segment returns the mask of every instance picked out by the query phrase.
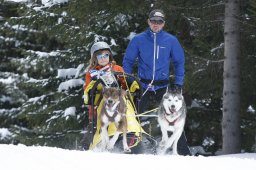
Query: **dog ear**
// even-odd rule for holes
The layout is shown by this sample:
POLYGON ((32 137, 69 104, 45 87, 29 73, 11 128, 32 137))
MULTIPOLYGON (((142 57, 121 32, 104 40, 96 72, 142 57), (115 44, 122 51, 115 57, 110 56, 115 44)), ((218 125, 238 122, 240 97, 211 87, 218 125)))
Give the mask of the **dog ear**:
POLYGON ((174 93, 174 86, 172 85, 168 85, 167 90, 166 88, 166 93, 174 93))

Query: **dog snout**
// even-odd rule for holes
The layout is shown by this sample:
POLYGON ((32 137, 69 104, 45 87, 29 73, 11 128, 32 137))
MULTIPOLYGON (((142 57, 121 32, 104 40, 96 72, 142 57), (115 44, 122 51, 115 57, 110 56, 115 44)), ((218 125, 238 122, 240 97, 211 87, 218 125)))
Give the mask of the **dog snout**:
POLYGON ((174 109, 175 107, 175 105, 171 105, 171 109, 174 109))
POLYGON ((110 99, 106 102, 108 102, 108 104, 112 104, 113 102, 114 101, 110 99))

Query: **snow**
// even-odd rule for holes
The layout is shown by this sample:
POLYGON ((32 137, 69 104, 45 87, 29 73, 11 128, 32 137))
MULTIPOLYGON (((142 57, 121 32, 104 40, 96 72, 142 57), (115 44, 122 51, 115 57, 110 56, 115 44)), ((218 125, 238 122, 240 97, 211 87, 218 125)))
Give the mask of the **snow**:
POLYGON ((43 101, 46 96, 47 95, 41 95, 43 96, 31 98, 27 101, 32 103, 35 104, 40 101, 43 101))
POLYGON ((254 107, 250 105, 247 110, 247 112, 255 113, 255 109, 253 108, 254 107))
POLYGON ((28 2, 30 0, 4 0, 6 1, 10 1, 19 3, 24 2, 28 2))
POLYGON ((206 146, 212 146, 215 142, 213 141, 215 140, 209 137, 207 137, 203 140, 203 144, 201 145, 206 146))
POLYGON ((69 116, 75 116, 76 114, 75 115, 76 109, 76 107, 70 107, 66 108, 64 113, 64 117, 69 116))
MULTIPOLYGON (((41 3, 46 7, 50 7, 56 4, 59 4, 66 3, 70 0, 41 0, 41 3)), ((29 3, 32 1, 30 0, 5 0, 3 1, 8 1, 20 3, 29 3)), ((38 9, 40 8, 35 8, 38 9)))
POLYGON ((11 102, 12 100, 12 98, 8 96, 2 95, 0 95, 0 102, 4 102, 2 103, 7 102, 11 102))
MULTIPOLYGON (((67 79, 74 78, 78 78, 84 66, 84 64, 79 64, 77 68, 60 69, 58 69, 57 78, 67 79)), ((84 83, 82 79, 75 79, 71 80, 68 82, 64 82, 61 86, 60 84, 59 91, 65 90, 69 90, 67 89, 78 86, 84 83), (76 84, 77 83, 79 84, 76 84)))
POLYGON ((64 3, 69 1, 67 0, 41 0, 42 4, 46 5, 55 4, 59 4, 64 3))
POLYGON ((111 43, 110 46, 112 47, 113 46, 117 46, 117 44, 114 39, 111 39, 111 43))
POLYGON ((11 84, 16 80, 11 77, 6 78, 8 79, 4 79, 0 78, 0 82, 4 83, 5 84, 11 84))
POLYGON ((162 169, 197 170, 256 170, 256 153, 248 153, 217 156, 206 157, 202 156, 195 157, 193 156, 185 156, 163 155, 165 156, 138 154, 140 155, 128 154, 122 154, 103 152, 68 150, 57 148, 37 146, 13 145, 0 144, 0 151, 1 169, 8 170, 81 170, 92 169, 113 170, 120 169, 124 170, 137 169, 155 170, 159 169, 164 170, 162 169))
POLYGON ((58 88, 58 92, 64 91, 74 88, 78 86, 80 86, 84 84, 84 81, 81 79, 72 79, 61 83, 60 84, 58 88))
POLYGON ((128 35, 127 39, 130 40, 133 38, 135 38, 133 37, 137 34, 134 32, 130 32, 129 37, 128 35))
POLYGON ((63 79, 67 78, 71 78, 76 76, 78 70, 75 68, 69 68, 67 69, 58 69, 57 79, 58 78, 65 78, 63 79))
POLYGON ((10 109, 0 109, 0 115, 12 115, 13 114, 18 112, 16 111, 20 110, 16 108, 12 108, 10 109))
POLYGON ((0 128, 0 139, 2 140, 8 136, 12 135, 11 134, 10 131, 6 128, 0 128))
POLYGON ((224 49, 224 43, 221 43, 219 46, 210 50, 212 52, 210 53, 214 53, 216 50, 223 49, 224 49))
POLYGON ((51 56, 54 57, 60 54, 58 51, 52 51, 48 53, 48 52, 35 51, 31 50, 27 50, 28 53, 35 54, 40 58, 51 57, 51 56))

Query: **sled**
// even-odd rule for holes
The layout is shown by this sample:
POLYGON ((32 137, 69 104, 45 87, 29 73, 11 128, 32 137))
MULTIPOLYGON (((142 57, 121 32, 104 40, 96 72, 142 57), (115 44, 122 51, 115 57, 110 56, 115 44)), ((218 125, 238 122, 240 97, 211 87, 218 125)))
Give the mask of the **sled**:
MULTIPOLYGON (((139 110, 139 102, 142 94, 142 90, 141 85, 138 79, 132 75, 126 73, 120 72, 111 72, 112 76, 117 80, 123 80, 123 85, 125 81, 126 90, 128 92, 125 98, 127 105, 127 110, 126 114, 128 127, 127 137, 128 145, 131 149, 131 153, 136 154, 147 153, 151 154, 155 154, 156 150, 157 143, 155 139, 144 131, 137 116, 136 115, 140 113, 139 110)), ((83 148, 86 150, 92 150, 96 149, 98 144, 100 144, 101 140, 100 133, 101 125, 99 119, 98 119, 100 111, 102 107, 102 96, 101 92, 103 88, 106 84, 99 76, 98 79, 91 81, 88 86, 90 90, 87 91, 88 95, 89 115, 89 123, 88 127, 87 132, 84 137, 84 144, 83 148)), ((113 152, 122 152, 122 135, 120 135, 118 140, 115 145, 113 152)), ((114 123, 110 123, 108 130, 108 134, 111 139, 116 130, 114 123)), ((115 85, 119 88, 121 88, 121 83, 117 81, 115 85)))

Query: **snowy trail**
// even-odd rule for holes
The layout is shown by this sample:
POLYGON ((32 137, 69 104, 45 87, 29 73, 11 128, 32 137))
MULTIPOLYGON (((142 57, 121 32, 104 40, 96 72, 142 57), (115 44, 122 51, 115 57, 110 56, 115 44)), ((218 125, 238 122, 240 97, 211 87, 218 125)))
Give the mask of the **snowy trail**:
POLYGON ((2 145, 0 147, 0 166, 2 170, 81 170, 92 169, 113 170, 120 169, 124 170, 137 169, 155 170, 160 169, 176 169, 199 170, 256 170, 256 153, 250 153, 209 157, 205 157, 201 156, 197 157, 189 156, 172 156, 168 155, 164 156, 154 155, 147 155, 143 154, 139 155, 119 154, 108 153, 104 152, 98 153, 90 151, 80 151, 68 150, 57 148, 34 146, 29 147, 22 145, 15 146, 15 145, 2 145))

